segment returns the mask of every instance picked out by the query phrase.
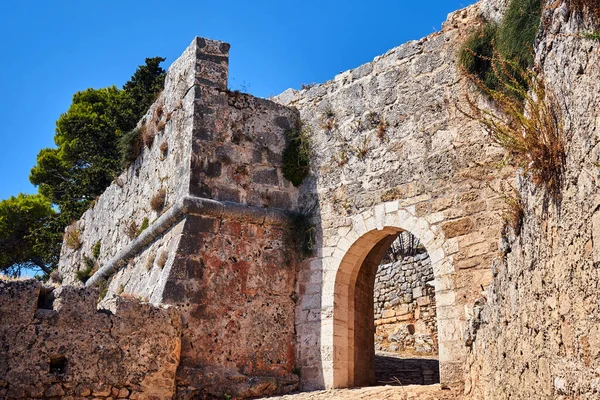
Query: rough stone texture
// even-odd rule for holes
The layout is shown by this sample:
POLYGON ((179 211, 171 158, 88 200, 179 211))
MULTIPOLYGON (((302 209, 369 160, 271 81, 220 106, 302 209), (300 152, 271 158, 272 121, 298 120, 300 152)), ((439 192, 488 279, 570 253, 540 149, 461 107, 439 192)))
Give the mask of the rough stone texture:
POLYGON ((356 298, 370 282, 359 283, 371 263, 365 261, 372 250, 391 235, 407 230, 421 240, 431 257, 436 297, 442 383, 461 381, 466 350, 462 342, 465 316, 464 306, 473 302, 491 279, 490 267, 493 259, 499 256, 498 248, 503 202, 497 193, 502 182, 511 182, 514 171, 499 171, 492 166, 502 158, 502 150, 491 144, 479 125, 457 111, 457 103, 463 103, 468 86, 456 67, 456 53, 462 42, 482 17, 478 4, 450 15, 442 31, 391 50, 369 63, 338 75, 331 81, 300 91, 288 90, 276 98, 280 103, 297 107, 313 138, 312 174, 302 187, 301 204, 316 204, 319 252, 298 274, 298 291, 301 296, 296 309, 296 329, 298 333, 298 362, 302 369, 302 383, 304 388, 342 387, 356 385, 356 375, 369 376, 357 372, 356 355, 367 361, 373 358, 371 317, 366 309, 372 308, 372 300, 356 298))
POLYGON ((425 354, 432 355, 438 353, 435 303, 434 278, 430 260, 427 252, 409 256, 399 261, 393 263, 379 265, 375 281, 375 350, 389 352, 407 356, 425 354))
POLYGON ((160 308, 131 299, 119 298, 112 302, 109 309, 96 309, 98 290, 63 286, 59 288, 45 287, 35 281, 0 281, 0 389, 0 398, 139 398, 171 399, 175 391, 175 373, 179 363, 181 324, 179 313, 175 308, 160 308))
POLYGON ((294 303, 292 299, 295 276, 294 246, 286 227, 253 225, 233 220, 220 220, 190 215, 186 220, 184 230, 186 234, 176 255, 165 290, 163 301, 182 309, 184 328, 181 363, 178 372, 178 398, 195 398, 207 395, 221 396, 225 394, 246 397, 276 393, 288 393, 298 386, 298 376, 293 373, 295 362, 294 303))
POLYGON ((594 25, 580 14, 568 11, 568 1, 546 2, 542 29, 536 49, 536 55, 548 87, 556 95, 563 112, 563 126, 568 138, 566 172, 560 205, 545 202, 543 192, 522 179, 520 187, 526 206, 524 223, 519 237, 508 235, 505 245, 508 253, 503 263, 498 266, 493 283, 487 291, 487 303, 483 298, 474 309, 468 341, 472 346, 468 359, 466 394, 471 398, 508 399, 544 398, 551 399, 597 399, 600 395, 600 356, 599 349, 600 313, 597 287, 600 281, 597 256, 600 245, 598 238, 598 211, 600 203, 598 160, 600 156, 600 121, 598 114, 600 103, 600 47, 597 42, 582 39, 578 33, 591 30, 594 25))
POLYGON ((164 124, 164 130, 158 132, 150 149, 146 148, 134 164, 117 179, 76 224, 81 233, 82 247, 75 251, 63 245, 59 269, 66 283, 75 283, 74 272, 83 267, 85 257, 91 257, 91 249, 99 239, 103 243, 99 258, 94 261, 99 269, 87 284, 109 286, 103 305, 122 294, 159 304, 175 304, 182 313, 183 324, 181 361, 177 374, 177 399, 227 395, 242 397, 289 392, 298 386, 298 377, 295 373, 294 294, 298 248, 289 216, 298 206, 297 190, 282 175, 282 154, 286 144, 285 132, 297 125, 298 111, 270 101, 227 90, 228 44, 197 38, 169 70, 164 91, 139 125, 142 129, 164 124), (150 206, 151 199, 161 188, 166 191, 166 208, 154 212, 150 206), (125 234, 132 220, 140 226, 147 217, 150 227, 134 239, 125 234))

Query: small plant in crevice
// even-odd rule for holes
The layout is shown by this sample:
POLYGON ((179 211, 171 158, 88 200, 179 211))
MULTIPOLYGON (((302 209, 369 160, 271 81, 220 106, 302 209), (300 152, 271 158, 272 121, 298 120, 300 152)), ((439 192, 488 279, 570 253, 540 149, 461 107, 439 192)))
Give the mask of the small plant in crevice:
POLYGON ((161 212, 163 209, 165 205, 166 197, 166 191, 163 187, 154 194, 150 202, 150 206, 153 211, 157 212, 161 212))
POLYGON ((140 128, 136 128, 131 131, 124 134, 119 138, 118 145, 118 149, 121 155, 121 162, 123 167, 126 168, 132 164, 138 158, 142 151, 143 147, 143 142, 141 136, 140 128))
POLYGON ((514 231, 515 236, 519 236, 521 231, 524 215, 524 205, 522 197, 520 193, 515 190, 513 190, 514 195, 510 195, 504 194, 502 197, 507 206, 502 215, 503 220, 506 227, 510 227, 514 231))
POLYGON ((165 251, 163 251, 158 257, 156 261, 156 264, 162 269, 166 265, 168 258, 168 253, 165 251))
POLYGON ((159 147, 161 154, 160 158, 162 162, 167 156, 169 148, 168 143, 167 141, 164 141, 159 147))
POLYGON ((584 32, 579 35, 584 39, 586 39, 596 41, 600 41, 600 30, 594 30, 592 31, 584 32))
POLYGON ((100 255, 101 247, 101 240, 98 240, 94 245, 92 248, 92 255, 94 259, 98 259, 100 255))
POLYGON ((120 284, 118 290, 117 288, 116 294, 119 295, 123 294, 125 288, 123 284, 120 284))
POLYGON ((328 106, 324 108, 323 114, 325 119, 334 119, 335 117, 335 113, 332 107, 330 106, 328 106))
POLYGON ((81 231, 77 227, 75 223, 73 223, 66 228, 64 236, 64 240, 68 248, 73 250, 77 250, 82 247, 81 235, 81 231))
POLYGON ((342 167, 347 164, 348 160, 348 152, 346 148, 343 148, 343 149, 333 156, 333 160, 337 165, 338 167, 342 167))
POLYGON ((90 257, 84 256, 84 267, 75 271, 75 278, 84 284, 85 284, 90 277, 97 271, 97 267, 95 263, 90 257))
POLYGON ((148 126, 149 125, 144 124, 140 129, 141 140, 144 145, 149 149, 152 147, 156 134, 156 133, 153 128, 148 126))
POLYGON ((310 171, 310 162, 312 154, 312 142, 310 129, 308 126, 304 126, 300 123, 296 128, 286 132, 286 138, 287 144, 283 154, 283 164, 282 168, 283 176, 288 180, 296 187, 300 185, 308 175, 310 171))
POLYGON ((108 292, 109 287, 109 283, 107 279, 100 279, 97 284, 98 294, 98 301, 102 301, 106 296, 108 292))
POLYGON ((307 257, 312 255, 316 246, 316 226, 311 222, 312 211, 297 212, 292 218, 293 235, 294 235, 293 239, 298 245, 302 253, 307 257))
POLYGON ((307 83, 309 84, 302 83, 301 86, 301 90, 306 90, 310 89, 315 86, 316 86, 316 83, 307 83))
POLYGON ((325 131, 329 133, 333 132, 337 127, 336 123, 334 118, 326 118, 321 124, 321 128, 325 131))
POLYGON ((126 224, 125 228, 125 232, 129 239, 133 239, 138 236, 137 235, 138 230, 139 232, 139 227, 137 223, 133 220, 131 220, 126 224))
POLYGON ((520 67, 518 63, 509 61, 497 54, 496 57, 502 72, 499 76, 499 90, 489 89, 478 77, 470 76, 471 80, 496 104, 494 109, 483 108, 467 94, 466 99, 470 110, 466 112, 459 107, 459 111, 480 123, 494 141, 506 150, 507 160, 512 165, 522 168, 525 174, 531 177, 534 184, 545 187, 554 200, 558 200, 564 175, 565 149, 561 110, 553 93, 547 89, 545 81, 532 70, 526 70, 520 67))
POLYGON ((156 255, 155 253, 151 253, 148 257, 146 263, 146 270, 149 271, 151 270, 154 264, 155 258, 156 260, 156 255))
POLYGON ((137 232, 136 231, 136 236, 138 236, 145 230, 149 227, 150 223, 149 224, 149 219, 148 217, 144 217, 144 218, 137 232))
POLYGON ((368 128, 372 129, 376 128, 379 124, 381 119, 378 113, 373 111, 370 111, 366 116, 366 120, 368 128))
POLYGON ((353 146, 352 149, 356 155, 359 159, 364 159, 367 155, 369 151, 369 144, 370 140, 368 135, 364 135, 363 139, 357 146, 353 146))
POLYGON ((165 130, 166 126, 166 121, 162 120, 161 120, 156 124, 156 128, 158 132, 163 132, 165 130))
POLYGON ((377 127, 377 136, 380 141, 383 142, 386 140, 387 136, 386 137, 388 127, 387 123, 385 119, 381 119, 377 127))

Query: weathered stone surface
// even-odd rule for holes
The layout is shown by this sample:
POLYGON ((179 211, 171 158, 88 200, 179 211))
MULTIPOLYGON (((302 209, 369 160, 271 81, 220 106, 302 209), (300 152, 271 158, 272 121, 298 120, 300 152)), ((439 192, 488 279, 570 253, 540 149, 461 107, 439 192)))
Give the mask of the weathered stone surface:
POLYGON ((179 363, 181 324, 179 312, 173 308, 160 308, 131 299, 117 298, 110 305, 110 310, 96 309, 98 290, 63 286, 58 289, 48 288, 35 281, 0 281, 0 386, 6 391, 8 398, 34 398, 45 397, 78 398, 92 395, 98 398, 107 398, 115 392, 115 397, 128 398, 130 388, 134 387, 146 398, 171 399, 175 392, 175 373, 179 363))
POLYGON ((507 257, 497 268, 492 285, 487 289, 485 306, 474 313, 469 325, 477 327, 466 343, 472 346, 468 359, 465 391, 468 398, 485 399, 511 398, 516 399, 544 398, 549 399, 595 399, 600 393, 598 374, 599 368, 597 331, 600 324, 600 311, 598 307, 597 222, 597 211, 600 204, 599 186, 600 172, 596 165, 599 156, 598 113, 600 105, 600 66, 596 61, 600 55, 600 48, 597 43, 582 39, 580 34, 597 26, 581 13, 569 11, 569 2, 562 1, 546 2, 535 54, 543 73, 547 89, 554 93, 562 110, 562 125, 566 134, 567 150, 565 177, 561 191, 562 199, 557 203, 549 202, 542 190, 533 186, 526 178, 521 179, 520 190, 526 206, 523 226, 519 237, 509 236, 503 239, 507 257))
MULTIPOLYGON (((312 173, 301 188, 300 204, 315 205, 319 230, 317 237, 318 256, 309 262, 300 278, 322 272, 321 292, 302 295, 296 309, 296 329, 298 333, 298 363, 302 369, 321 370, 311 375, 322 379, 301 379, 304 388, 339 387, 356 384, 357 358, 351 356, 352 351, 367 366, 374 354, 359 353, 369 348, 368 335, 373 335, 365 287, 359 285, 368 266, 363 263, 369 253, 390 234, 404 230, 413 234, 423 242, 431 258, 437 307, 442 313, 438 326, 440 347, 445 346, 441 382, 463 379, 461 362, 465 359, 466 348, 455 344, 460 337, 465 305, 472 303, 491 280, 490 265, 500 255, 496 244, 503 224, 498 204, 502 201, 497 192, 502 182, 513 183, 512 171, 499 171, 493 167, 502 159, 502 151, 489 140, 479 124, 460 113, 458 107, 465 109, 465 95, 471 88, 456 66, 456 54, 464 39, 480 23, 482 12, 491 13, 501 9, 486 1, 451 14, 441 31, 420 40, 404 44, 354 70, 341 73, 332 80, 301 91, 287 91, 275 100, 298 109, 304 125, 310 128, 313 145, 312 173), (316 318, 321 321, 319 330, 314 327, 316 318)), ((402 295, 402 301, 413 302, 412 288, 402 295)), ((299 279, 299 288, 311 284, 299 279)), ((411 277, 406 277, 406 287, 415 280, 411 277)))

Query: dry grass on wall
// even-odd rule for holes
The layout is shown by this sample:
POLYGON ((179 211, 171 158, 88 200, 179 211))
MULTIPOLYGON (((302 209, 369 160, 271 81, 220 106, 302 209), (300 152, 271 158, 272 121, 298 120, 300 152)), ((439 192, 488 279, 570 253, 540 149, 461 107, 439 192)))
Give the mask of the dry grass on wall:
POLYGON ((490 89, 480 77, 464 72, 471 82, 493 101, 493 107, 483 106, 470 96, 466 96, 468 110, 458 109, 464 114, 480 123, 494 141, 505 149, 507 162, 523 170, 537 186, 544 187, 555 200, 559 200, 564 173, 565 153, 565 140, 562 127, 562 113, 554 94, 549 90, 543 78, 530 69, 523 69, 518 63, 507 60, 495 52, 491 63, 500 86, 496 89, 490 89))

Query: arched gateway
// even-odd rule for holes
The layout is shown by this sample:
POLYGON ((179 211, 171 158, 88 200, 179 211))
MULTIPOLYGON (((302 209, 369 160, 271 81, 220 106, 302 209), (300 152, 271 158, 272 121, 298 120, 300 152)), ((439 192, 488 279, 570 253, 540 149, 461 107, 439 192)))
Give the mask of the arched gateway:
MULTIPOLYGON (((324 246, 321 259, 312 262, 313 269, 322 264, 322 284, 320 321, 320 355, 322 366, 322 382, 313 381, 314 385, 336 388, 368 385, 374 382, 374 355, 373 289, 377 268, 386 252, 400 232, 409 231, 419 239, 429 253, 435 277, 434 281, 437 305, 441 382, 448 383, 459 380, 462 372, 463 349, 459 307, 455 302, 453 257, 446 254, 453 252, 454 241, 447 241, 438 225, 431 225, 425 217, 416 217, 414 207, 400 208, 398 200, 376 206, 372 209, 351 217, 352 225, 338 229, 338 238, 324 238, 324 242, 336 244, 331 246, 324 246)), ((298 327, 298 343, 315 343, 310 337, 310 329, 298 327)), ((302 347, 299 355, 302 359, 302 347)))

